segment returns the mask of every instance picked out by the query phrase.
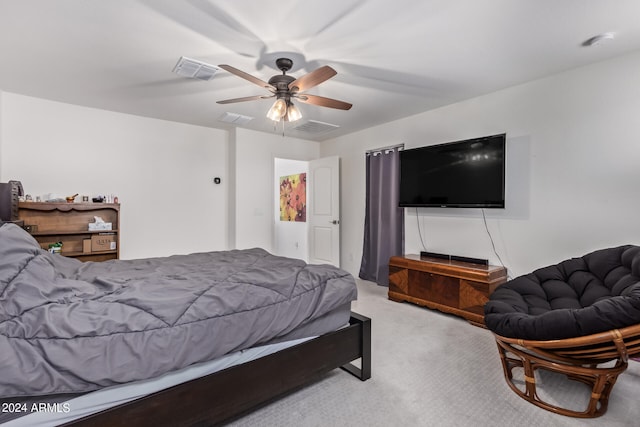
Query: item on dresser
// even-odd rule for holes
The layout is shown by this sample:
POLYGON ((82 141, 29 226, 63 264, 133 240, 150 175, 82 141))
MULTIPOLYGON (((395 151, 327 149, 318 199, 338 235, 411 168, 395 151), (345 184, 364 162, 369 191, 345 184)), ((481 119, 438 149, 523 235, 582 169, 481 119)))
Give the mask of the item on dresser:
POLYGON ((48 251, 51 253, 61 253, 63 244, 62 242, 57 242, 48 245, 48 251))
POLYGON ((45 202, 54 203, 66 202, 66 198, 63 197, 55 193, 47 193, 42 196, 42 200, 45 202))
POLYGON ((112 223, 110 222, 105 222, 102 218, 98 216, 94 216, 94 222, 90 222, 88 225, 88 231, 108 230, 112 230, 112 223))
POLYGON ((112 233, 99 233, 101 234, 91 236, 91 252, 95 252, 110 251, 116 250, 117 246, 116 239, 116 235, 112 233))

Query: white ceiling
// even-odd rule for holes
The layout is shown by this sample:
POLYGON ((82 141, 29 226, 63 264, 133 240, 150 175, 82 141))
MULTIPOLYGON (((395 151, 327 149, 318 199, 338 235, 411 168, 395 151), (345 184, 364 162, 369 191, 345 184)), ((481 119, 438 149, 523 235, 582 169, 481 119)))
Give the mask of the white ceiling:
POLYGON ((274 59, 286 55, 295 61, 291 74, 296 78, 322 65, 331 65, 339 74, 307 92, 353 103, 353 109, 345 111, 297 103, 303 114, 302 122, 286 123, 286 135, 320 141, 380 124, 545 76, 640 49, 640 0, 289 0, 0 0, 0 90, 97 108, 224 129, 232 126, 218 120, 226 111, 255 117, 245 128, 282 133, 281 125, 276 126, 264 116, 273 99, 222 105, 216 104, 217 100, 270 93, 221 69, 209 82, 183 78, 171 72, 181 55, 215 65, 229 64, 266 81, 276 73, 274 59), (292 128, 311 119, 340 126, 337 130, 317 134, 296 131, 292 128), (587 39, 602 32, 615 32, 615 40, 588 48, 581 45, 587 39))

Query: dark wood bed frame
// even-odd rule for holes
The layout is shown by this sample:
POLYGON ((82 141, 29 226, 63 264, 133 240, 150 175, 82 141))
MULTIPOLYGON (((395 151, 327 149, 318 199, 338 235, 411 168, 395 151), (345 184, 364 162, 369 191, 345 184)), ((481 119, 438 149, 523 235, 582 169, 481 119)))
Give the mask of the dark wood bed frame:
POLYGON ((197 426, 207 426, 216 425, 242 415, 319 378, 330 371, 340 367, 364 381, 371 377, 371 319, 352 312, 349 326, 261 358, 192 380, 66 424, 66 426, 160 426, 164 425, 197 426), (360 367, 351 364, 360 358, 360 367))

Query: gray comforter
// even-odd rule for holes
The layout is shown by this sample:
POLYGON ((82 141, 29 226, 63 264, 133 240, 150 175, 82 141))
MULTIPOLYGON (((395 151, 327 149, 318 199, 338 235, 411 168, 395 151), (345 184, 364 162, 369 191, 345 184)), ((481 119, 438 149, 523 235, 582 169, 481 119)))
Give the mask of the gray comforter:
POLYGON ((328 265, 308 265, 299 260, 273 256, 261 249, 239 250, 181 255, 162 258, 85 263, 43 251, 30 235, 13 224, 0 225, 0 397, 85 392, 112 385, 152 377, 199 362, 276 339, 356 299, 355 279, 344 271, 328 265))

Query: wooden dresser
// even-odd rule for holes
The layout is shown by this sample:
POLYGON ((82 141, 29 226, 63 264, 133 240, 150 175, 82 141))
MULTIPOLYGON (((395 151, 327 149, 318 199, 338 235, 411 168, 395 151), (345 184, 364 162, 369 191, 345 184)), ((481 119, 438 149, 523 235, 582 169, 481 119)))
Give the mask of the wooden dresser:
POLYGON ((60 203, 38 202, 18 202, 19 217, 33 236, 40 244, 42 248, 47 249, 50 243, 62 242, 62 250, 61 255, 77 258, 82 261, 102 261, 119 258, 119 219, 120 205, 112 203, 60 203), (112 224, 112 230, 104 230, 88 231, 89 223, 94 222, 94 217, 101 217, 104 221, 112 224))
POLYGON ((388 298, 393 301, 402 302, 406 301, 463 317, 471 323, 480 326, 484 326, 484 316, 483 307, 492 292, 507 280, 507 272, 503 267, 432 258, 422 258, 417 255, 391 257, 389 265, 389 285, 388 298))

